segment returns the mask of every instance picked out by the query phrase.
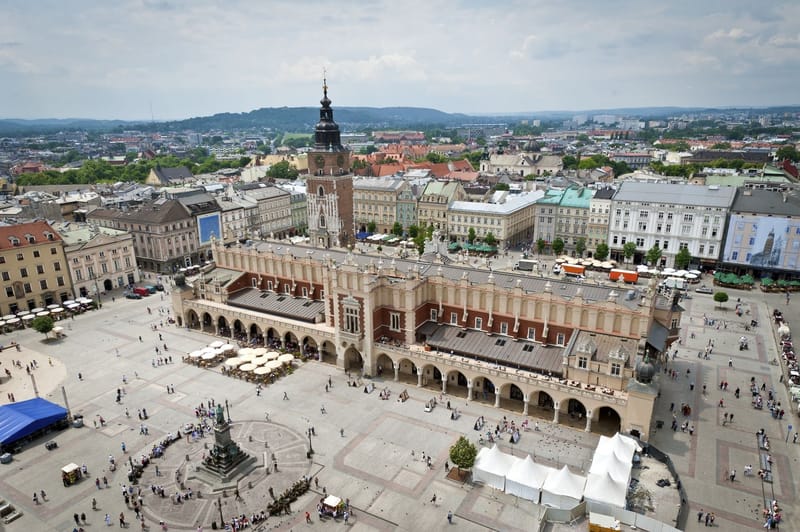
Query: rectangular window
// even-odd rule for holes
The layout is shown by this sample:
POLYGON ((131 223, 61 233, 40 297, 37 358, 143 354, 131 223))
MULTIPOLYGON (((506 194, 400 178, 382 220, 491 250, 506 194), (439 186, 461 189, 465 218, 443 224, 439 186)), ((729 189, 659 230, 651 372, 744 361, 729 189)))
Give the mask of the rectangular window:
POLYGON ((584 356, 580 356, 582 357, 578 357, 578 368, 585 369, 589 368, 588 367, 588 358, 584 356))
POLYGON ((393 331, 400 331, 401 327, 400 326, 400 313, 396 312, 394 312, 390 314, 390 329, 393 331))
POLYGON ((35 258, 39 258, 40 256, 40 252, 38 250, 34 250, 33 255, 35 258))
POLYGON ((640 238, 642 237, 636 239, 636 246, 639 247, 643 247, 644 245, 644 238, 640 238))
POLYGON ((531 327, 529 327, 527 331, 527 339, 531 340, 535 340, 535 328, 531 327))
POLYGON ((74 277, 76 281, 82 281, 82 270, 78 269, 77 269, 75 270, 74 271, 74 277))
POLYGON ((673 318, 671 321, 671 327, 672 329, 676 329, 678 328, 680 324, 680 320, 677 318, 673 318))
POLYGON ((360 329, 359 324, 359 311, 357 307, 345 307, 345 331, 352 333, 358 333, 360 329))
POLYGON ((7 297, 14 297, 14 292, 12 287, 8 286, 6 288, 6 293, 7 297))
POLYGON ((558 333, 556 339, 556 345, 563 346, 565 342, 565 337, 564 333, 558 333))
POLYGON ((474 328, 477 329, 482 329, 482 319, 481 317, 477 317, 476 319, 475 317, 474 328))
POLYGON ((3 273, 2 271, 2 280, 4 281, 8 281, 10 280, 10 276, 9 273, 4 271, 3 273))
POLYGON ((500 332, 501 334, 506 335, 508 334, 508 324, 507 322, 503 322, 501 323, 500 332))
POLYGON ((268 291, 272 291, 273 289, 273 281, 269 280, 267 282, 267 289, 268 291))
POLYGON ((663 245, 662 249, 667 250, 669 245, 669 243, 666 239, 663 243, 663 245))
POLYGON ((30 283, 24 283, 24 289, 25 293, 31 293, 32 291, 30 283))
POLYGON ((451 312, 450 317, 450 324, 455 325, 459 324, 458 323, 458 313, 456 312, 451 312))
POLYGON ((431 309, 430 312, 430 320, 435 322, 438 321, 438 310, 436 309, 431 309))
POLYGON ((22 278, 28 277, 28 273, 26 268, 21 268, 20 270, 20 274, 22 278))
POLYGON ((65 286, 64 277, 62 276, 58 276, 57 279, 57 284, 60 288, 61 287, 65 286))
POLYGON ((104 274, 108 273, 107 263, 102 263, 101 266, 102 273, 104 274))
POLYGON ((301 291, 302 297, 307 298, 308 296, 308 288, 304 286, 304 287, 301 288, 301 291))
POLYGON ((54 271, 61 271, 61 269, 60 262, 55 262, 54 265, 54 271))
POLYGON ((619 376, 621 373, 621 365, 618 363, 612 363, 611 365, 610 374, 613 376, 619 376))
MULTIPOLYGON (((704 244, 700 244, 699 246, 698 253, 699 255, 703 255, 705 251, 705 246, 704 244)), ((736 252, 734 252, 734 254, 739 254, 736 252)), ((735 261, 735 257, 733 257, 734 259, 735 261)))
POLYGON ((17 256, 17 260, 20 261, 24 260, 24 257, 22 253, 18 253, 17 256))
POLYGON ((40 287, 42 290, 46 290, 47 288, 47 281, 46 279, 42 279, 41 281, 40 279, 40 287))

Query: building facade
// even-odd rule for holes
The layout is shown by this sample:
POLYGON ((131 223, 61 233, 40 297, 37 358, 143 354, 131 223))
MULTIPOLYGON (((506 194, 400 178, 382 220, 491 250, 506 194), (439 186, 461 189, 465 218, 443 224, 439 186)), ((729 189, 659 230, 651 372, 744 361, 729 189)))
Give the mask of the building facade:
POLYGON ((0 278, 2 278, 3 288, 0 304, 3 314, 13 314, 21 311, 60 303, 73 298, 74 294, 64 250, 64 243, 56 231, 46 222, 39 221, 10 226, 0 227, 0 278))
POLYGON ((637 264, 644 262, 648 250, 655 246, 662 250, 660 261, 653 267, 674 267, 675 257, 681 249, 687 248, 695 262, 710 268, 715 267, 720 256, 727 215, 732 204, 736 190, 732 187, 704 186, 686 184, 627 182, 622 183, 613 198, 609 223, 609 245, 612 260, 624 261, 623 247, 628 242, 634 242, 637 248, 632 261, 637 264))
POLYGON ((417 203, 417 219, 420 227, 427 227, 432 226, 443 235, 448 235, 448 227, 447 223, 449 207, 455 201, 466 201, 468 197, 463 185, 457 181, 429 181, 425 187, 417 203))
POLYGON ((200 264, 201 260, 198 234, 197 221, 178 200, 158 200, 133 210, 124 211, 107 209, 97 209, 89 213, 87 221, 98 225, 132 233, 134 249, 139 267, 145 270, 161 273, 173 273, 184 267, 200 264))
POLYGON ((590 201, 589 208, 589 219, 587 227, 587 239, 586 243, 589 256, 593 257, 598 245, 602 243, 607 245, 608 239, 608 232, 611 201, 615 190, 607 186, 606 188, 597 189, 590 201))
POLYGON ((356 226, 356 232, 365 232, 372 221, 375 225, 375 233, 391 233, 395 223, 400 221, 398 217, 399 209, 399 198, 402 192, 410 189, 410 185, 404 180, 399 178, 376 179, 355 179, 353 185, 354 191, 354 218, 356 226))
POLYGON ((515 274, 442 265, 422 270, 414 267, 416 262, 399 259, 389 264, 376 264, 367 257, 334 250, 307 254, 307 249, 263 244, 215 249, 221 282, 197 285, 173 291, 173 305, 181 326, 315 356, 323 362, 366 375, 384 375, 395 380, 589 430, 624 431, 647 439, 657 390, 651 381, 658 376, 649 361, 662 360, 671 342, 678 338, 681 310, 673 298, 656 293, 654 281, 650 286, 621 294, 612 286, 589 286, 515 274))
POLYGON ((579 240, 584 238, 584 246, 588 247, 586 241, 588 234, 588 227, 590 216, 590 203, 595 190, 584 187, 577 187, 571 186, 564 191, 559 202, 557 214, 555 236, 563 241, 565 251, 574 253, 579 240))
POLYGON ((66 257, 76 296, 85 297, 132 285, 139 281, 139 271, 134 250, 133 236, 128 232, 87 224, 78 224, 73 223, 60 225, 55 227, 64 241, 66 257))
POLYGON ((518 194, 511 194, 507 191, 495 192, 492 202, 483 203, 463 201, 456 201, 452 203, 448 212, 448 227, 450 240, 458 242, 467 242, 470 234, 470 229, 474 229, 477 239, 484 241, 490 232, 494 238, 496 246, 501 249, 531 241, 535 219, 535 202, 543 196, 544 191, 535 191, 518 194))

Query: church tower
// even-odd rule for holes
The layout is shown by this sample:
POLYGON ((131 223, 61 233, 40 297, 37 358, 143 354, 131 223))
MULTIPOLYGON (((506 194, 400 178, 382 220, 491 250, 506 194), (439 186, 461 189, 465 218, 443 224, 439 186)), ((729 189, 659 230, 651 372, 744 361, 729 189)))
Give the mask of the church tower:
POLYGON ((353 180, 350 171, 350 152, 341 145, 340 130, 333 118, 333 111, 327 94, 328 86, 324 77, 319 121, 315 128, 315 141, 314 148, 308 152, 307 204, 309 236, 312 244, 317 247, 342 247, 352 243, 353 233, 353 180))

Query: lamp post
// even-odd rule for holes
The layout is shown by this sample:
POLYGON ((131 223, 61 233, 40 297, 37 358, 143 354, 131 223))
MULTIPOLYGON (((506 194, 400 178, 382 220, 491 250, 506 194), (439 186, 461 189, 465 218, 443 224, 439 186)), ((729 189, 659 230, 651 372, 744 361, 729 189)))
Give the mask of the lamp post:
POLYGON ((97 278, 93 272, 90 272, 90 279, 93 281, 95 289, 95 294, 97 301, 97 307, 99 308, 101 303, 100 296, 99 286, 98 285, 97 278))

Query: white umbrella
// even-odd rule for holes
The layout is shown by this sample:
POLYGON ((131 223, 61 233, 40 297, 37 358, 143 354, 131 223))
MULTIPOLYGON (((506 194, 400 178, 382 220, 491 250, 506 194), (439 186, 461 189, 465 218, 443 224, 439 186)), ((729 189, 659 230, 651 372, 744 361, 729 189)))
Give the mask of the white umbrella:
POLYGON ((60 307, 56 307, 52 309, 51 312, 55 314, 56 313, 60 313, 64 311, 64 309, 60 307))
POLYGON ((67 306, 76 302, 73 300, 66 300, 61 303, 66 306, 67 306))
POLYGON ((265 357, 269 360, 277 360, 280 355, 280 353, 276 351, 274 351, 266 353, 265 357))
POLYGON ((76 303, 72 303, 68 305, 67 304, 67 308, 73 310, 80 307, 80 304, 76 303))
POLYGON ((274 370, 278 369, 282 366, 281 362, 277 361, 278 360, 274 360, 266 363, 263 367, 268 369, 269 370, 274 370))
POLYGON ((6 324, 15 324, 20 322, 20 319, 15 317, 12 318, 7 320, 6 319, 6 324))
POLYGON ((237 354, 240 356, 241 356, 253 353, 253 348, 246 347, 238 350, 237 354))
POLYGON ((31 312, 35 314, 39 312, 41 312, 45 310, 44 308, 38 307, 31 310, 31 312))
POLYGON ((265 367, 257 367, 253 372, 257 375, 264 375, 270 373, 271 370, 265 367))
POLYGON ((224 342, 218 340, 209 344, 209 347, 214 348, 218 348, 225 344, 224 343, 224 342))
POLYGON ((91 304, 93 301, 91 299, 85 298, 81 298, 77 301, 81 304, 91 304))
POLYGON ((1 320, 0 321, 0 326, 4 326, 6 323, 5 321, 1 320))
POLYGON ((59 305, 55 304, 51 304, 47 306, 48 307, 46 308, 51 310, 59 307, 59 305))
POLYGON ((243 360, 239 358, 233 357, 234 358, 230 358, 225 361, 225 365, 229 367, 235 367, 245 363, 246 361, 243 360))
POLYGON ((217 355, 214 353, 206 353, 201 356, 201 358, 204 360, 211 360, 215 359, 217 355))
POLYGON ((238 358, 240 359, 248 362, 256 358, 256 355, 252 353, 246 353, 243 355, 239 355, 238 358))
POLYGON ((253 351, 256 356, 262 356, 266 355, 267 351, 267 349, 262 347, 258 348, 255 348, 253 351))
POLYGON ((685 278, 691 280, 697 279, 697 275, 689 273, 685 275, 685 278))
POLYGON ((44 310, 37 313, 36 314, 37 317, 42 317, 47 316, 51 313, 48 311, 44 310))
POLYGON ((9 320, 17 317, 13 314, 9 314, 2 317, 3 320, 9 320))
POLYGON ((290 363, 294 360, 294 356, 290 354, 284 354, 279 356, 277 360, 282 363, 290 363))
POLYGON ((666 274, 671 274, 675 273, 676 270, 674 268, 668 267, 663 269, 663 273, 666 274))
POLYGON ((29 315, 22 316, 21 320, 22 319, 24 321, 29 321, 35 319, 36 316, 31 314, 27 314, 29 315))
POLYGON ((201 350, 197 350, 192 352, 187 355, 191 358, 199 358, 204 354, 201 350))
POLYGON ((22 310, 22 311, 17 312, 17 316, 20 317, 30 314, 30 311, 26 310, 22 310))
POLYGON ((674 272, 674 275, 677 276, 682 277, 689 273, 685 270, 681 269, 674 272))
POLYGON ((693 270, 689 270, 689 273, 700 276, 703 273, 699 270, 695 270, 697 269, 693 270))
POLYGON ((239 370, 246 372, 248 372, 254 370, 257 366, 253 364, 248 363, 240 366, 239 365, 239 370))
POLYGON ((237 349, 237 346, 232 344, 227 343, 220 347, 226 352, 233 351, 237 349))

